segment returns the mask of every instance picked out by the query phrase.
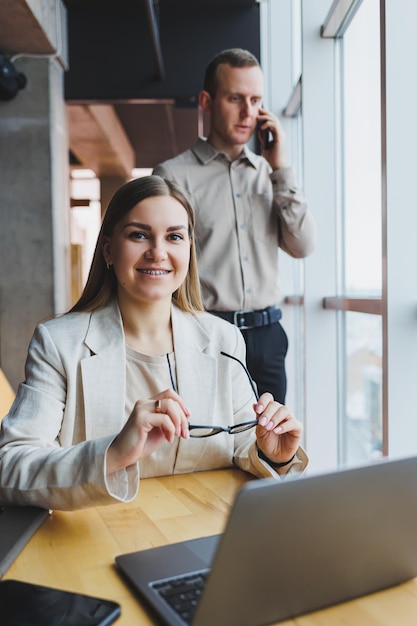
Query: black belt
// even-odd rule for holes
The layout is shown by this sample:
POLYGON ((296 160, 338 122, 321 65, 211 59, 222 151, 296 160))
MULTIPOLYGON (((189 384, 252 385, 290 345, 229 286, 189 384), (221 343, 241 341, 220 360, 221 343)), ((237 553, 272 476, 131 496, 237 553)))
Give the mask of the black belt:
POLYGON ((279 321, 282 317, 282 312, 280 308, 273 306, 272 306, 259 310, 237 311, 232 312, 211 310, 209 312, 226 320, 234 324, 241 330, 259 327, 266 326, 279 321))

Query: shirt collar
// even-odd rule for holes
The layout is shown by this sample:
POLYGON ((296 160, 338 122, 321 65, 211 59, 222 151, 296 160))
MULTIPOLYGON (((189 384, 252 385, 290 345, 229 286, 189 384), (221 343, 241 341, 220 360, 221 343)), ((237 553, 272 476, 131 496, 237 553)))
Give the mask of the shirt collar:
MULTIPOLYGON (((213 161, 220 155, 224 156, 228 159, 229 157, 223 153, 218 151, 208 142, 206 138, 199 137, 196 143, 192 149, 195 155, 202 164, 206 165, 213 161)), ((238 159, 242 161, 246 160, 256 169, 258 169, 257 155, 255 155, 245 144, 242 155, 238 159)))

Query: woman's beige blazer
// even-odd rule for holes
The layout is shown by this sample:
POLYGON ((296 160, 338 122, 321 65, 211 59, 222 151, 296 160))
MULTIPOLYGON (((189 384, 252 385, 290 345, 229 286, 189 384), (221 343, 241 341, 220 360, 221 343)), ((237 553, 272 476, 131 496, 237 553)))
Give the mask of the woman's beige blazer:
MULTIPOLYGON (((124 333, 118 305, 114 302, 101 310, 90 313, 69 313, 41 324, 36 328, 29 348, 25 371, 25 380, 19 387, 16 399, 9 413, 2 422, 0 434, 0 503, 30 504, 47 508, 68 509, 132 500, 138 491, 139 477, 206 470, 236 465, 258 476, 279 476, 272 468, 258 457, 253 430, 237 436, 226 434, 200 440, 178 440, 173 444, 164 444, 152 457, 113 475, 106 476, 105 458, 107 448, 124 424, 126 364, 124 333)), ((172 319, 178 386, 178 391, 191 411, 195 423, 217 423, 225 425, 253 419, 253 393, 243 369, 232 360, 220 355, 221 350, 245 360, 245 346, 240 331, 232 325, 206 313, 191 315, 172 306, 172 319)), ((304 452, 301 448, 288 472, 302 471, 308 462, 304 452)))

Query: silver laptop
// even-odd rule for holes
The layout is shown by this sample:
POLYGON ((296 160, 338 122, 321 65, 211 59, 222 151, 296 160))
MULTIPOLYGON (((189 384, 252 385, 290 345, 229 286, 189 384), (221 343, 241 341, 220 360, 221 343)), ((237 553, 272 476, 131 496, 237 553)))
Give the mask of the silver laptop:
POLYGON ((35 507, 19 506, 0 506, 0 580, 15 559, 38 529, 42 523, 49 515, 49 511, 35 507))
POLYGON ((118 556, 115 560, 125 576, 158 617, 158 621, 171 626, 212 626, 217 623, 232 626, 259 626, 277 622, 391 586, 417 576, 417 457, 399 460, 386 460, 364 467, 343 470, 327 474, 276 481, 272 479, 255 480, 243 486, 236 497, 224 534, 220 536, 207 537, 118 556), (201 576, 201 580, 208 579, 193 600, 193 585, 201 576), (191 598, 191 609, 182 608, 182 602, 191 598), (180 592, 180 599, 175 598, 175 585, 180 592), (188 573, 188 582, 180 578, 188 573))

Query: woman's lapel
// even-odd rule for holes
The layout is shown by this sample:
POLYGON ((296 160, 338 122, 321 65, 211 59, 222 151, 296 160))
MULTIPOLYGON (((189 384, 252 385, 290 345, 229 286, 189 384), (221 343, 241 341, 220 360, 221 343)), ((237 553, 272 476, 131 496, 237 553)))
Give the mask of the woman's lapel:
POLYGON ((90 356, 83 360, 81 364, 84 399, 86 430, 87 439, 112 435, 118 433, 124 424, 126 372, 126 359, 124 334, 119 309, 115 302, 104 308, 92 313, 89 327, 85 340, 90 352, 90 356))

